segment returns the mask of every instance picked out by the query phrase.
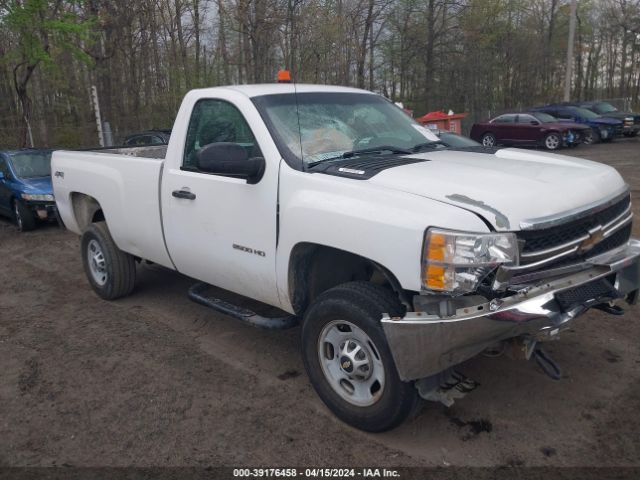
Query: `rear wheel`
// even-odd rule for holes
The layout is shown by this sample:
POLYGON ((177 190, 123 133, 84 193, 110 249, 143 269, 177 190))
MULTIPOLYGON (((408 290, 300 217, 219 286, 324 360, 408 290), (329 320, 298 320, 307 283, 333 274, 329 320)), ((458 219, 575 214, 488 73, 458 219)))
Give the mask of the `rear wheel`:
POLYGON ((98 222, 90 225, 82 235, 81 244, 82 256, 85 273, 93 290, 102 298, 106 300, 113 300, 130 294, 134 287, 136 276, 136 269, 134 257, 118 248, 111 236, 105 222, 98 222))
POLYGON ((559 149, 562 145, 562 139, 558 133, 553 132, 546 135, 544 140, 544 144, 547 150, 555 150, 559 149))
POLYGON ((26 206, 23 202, 19 200, 14 200, 14 217, 18 230, 22 232, 32 230, 36 227, 36 220, 32 212, 26 206))
POLYGON ((481 138, 481 142, 483 146, 492 147, 496 145, 496 138, 493 134, 489 133, 485 133, 481 138))
POLYGON ((418 402, 418 394, 412 382, 400 381, 380 320, 384 312, 393 316, 402 314, 403 308, 394 294, 385 288, 366 282, 351 282, 334 288, 320 295, 306 313, 302 330, 303 360, 312 385, 322 400, 337 417, 355 427, 366 431, 377 432, 388 430, 398 425, 415 409, 418 402))

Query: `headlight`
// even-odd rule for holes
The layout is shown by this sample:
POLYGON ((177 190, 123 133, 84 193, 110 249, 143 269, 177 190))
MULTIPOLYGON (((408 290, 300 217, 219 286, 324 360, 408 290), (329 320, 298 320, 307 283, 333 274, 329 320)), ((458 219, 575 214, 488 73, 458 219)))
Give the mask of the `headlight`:
POLYGON ((424 288, 436 291, 443 291, 459 294, 475 291, 480 282, 499 265, 513 265, 518 263, 518 249, 516 236, 512 233, 473 233, 450 231, 431 227, 426 234, 422 259, 422 281, 424 288))
POLYGON ((54 195, 48 194, 23 194, 25 193, 21 194, 21 195, 24 200, 31 201, 54 201, 54 195))

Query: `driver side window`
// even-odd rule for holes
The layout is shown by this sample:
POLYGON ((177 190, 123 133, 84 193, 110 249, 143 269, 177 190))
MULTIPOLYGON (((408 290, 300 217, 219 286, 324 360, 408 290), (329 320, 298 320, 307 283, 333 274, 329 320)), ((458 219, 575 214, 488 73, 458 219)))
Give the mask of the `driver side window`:
POLYGON ((11 178, 11 175, 7 164, 5 159, 4 158, 0 156, 0 172, 4 173, 4 178, 8 180, 11 178))
POLYGON ((235 143, 246 149, 249 158, 263 156, 250 128, 243 116, 237 108, 227 101, 212 99, 205 99, 197 102, 192 112, 188 128, 182 167, 183 169, 197 171, 197 154, 204 146, 214 143, 235 143))

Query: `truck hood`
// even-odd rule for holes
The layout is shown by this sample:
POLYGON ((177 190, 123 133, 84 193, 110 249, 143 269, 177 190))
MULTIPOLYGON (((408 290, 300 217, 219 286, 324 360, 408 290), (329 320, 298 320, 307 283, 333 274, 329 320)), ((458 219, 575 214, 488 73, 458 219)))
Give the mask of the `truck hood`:
POLYGON ((427 161, 386 169, 368 180, 379 186, 425 197, 459 207, 475 213, 485 219, 498 231, 510 231, 519 230, 523 224, 544 218, 582 209, 622 192, 627 188, 625 182, 615 169, 603 164, 561 155, 509 148, 499 150, 492 154, 449 150, 416 154, 410 158, 421 158, 427 161))
POLYGON ((46 177, 20 178, 21 189, 22 189, 24 193, 37 194, 53 194, 53 189, 50 175, 46 177))

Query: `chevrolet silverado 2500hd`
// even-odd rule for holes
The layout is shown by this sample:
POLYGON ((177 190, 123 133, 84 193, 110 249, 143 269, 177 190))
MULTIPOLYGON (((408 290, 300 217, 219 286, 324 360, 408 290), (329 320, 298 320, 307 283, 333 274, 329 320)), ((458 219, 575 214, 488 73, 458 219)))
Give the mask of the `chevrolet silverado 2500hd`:
POLYGON ((410 413, 420 397, 450 402, 455 397, 442 386, 454 377, 452 367, 490 348, 516 344, 528 356, 536 353, 537 343, 555 336, 591 307, 620 314, 619 300, 633 303, 638 293, 640 242, 630 238, 632 213, 628 186, 613 168, 597 163, 542 152, 481 147, 449 148, 383 97, 361 90, 337 87, 277 84, 219 87, 188 92, 177 115, 168 146, 85 152, 55 151, 51 170, 58 210, 66 227, 81 236, 82 259, 89 283, 100 297, 111 300, 130 294, 134 288, 137 261, 151 261, 201 281, 190 292, 193 299, 260 327, 283 328, 301 319, 301 348, 306 371, 319 396, 338 417, 363 430, 380 431, 396 426, 410 413), (283 310, 291 315, 269 318, 204 294, 211 284, 283 310))

